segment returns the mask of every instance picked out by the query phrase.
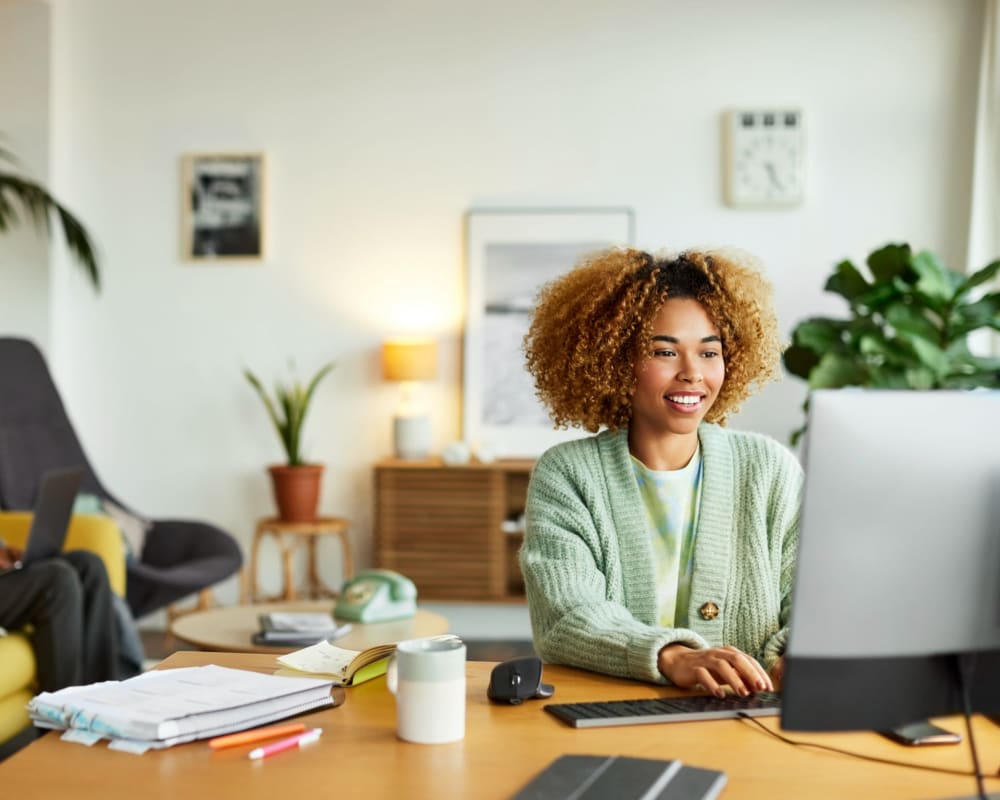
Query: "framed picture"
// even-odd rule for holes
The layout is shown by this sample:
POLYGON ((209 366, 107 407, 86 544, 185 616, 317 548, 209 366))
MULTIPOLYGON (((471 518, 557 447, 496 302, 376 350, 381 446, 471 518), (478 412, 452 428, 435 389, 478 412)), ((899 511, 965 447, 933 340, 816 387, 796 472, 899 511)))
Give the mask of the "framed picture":
POLYGON ((503 457, 535 457, 557 442, 586 435, 582 430, 556 430, 547 411, 536 398, 533 380, 524 365, 523 343, 539 288, 569 270, 583 254, 608 247, 630 245, 634 237, 634 215, 629 208, 556 208, 552 209, 471 209, 466 215, 467 309, 463 358, 463 438, 474 447, 487 447, 503 457))
POLYGON ((242 259, 262 259, 264 251, 264 177, 265 160, 263 153, 219 153, 215 154, 189 154, 182 158, 182 256, 188 260, 242 259))

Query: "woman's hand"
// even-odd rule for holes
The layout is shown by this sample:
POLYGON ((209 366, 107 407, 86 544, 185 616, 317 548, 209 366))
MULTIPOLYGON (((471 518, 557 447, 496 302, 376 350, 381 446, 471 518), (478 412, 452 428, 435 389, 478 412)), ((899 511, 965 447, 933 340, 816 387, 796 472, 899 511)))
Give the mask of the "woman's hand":
POLYGON ((746 696, 757 691, 773 691, 772 679, 756 660, 733 646, 704 649, 694 649, 682 644, 670 644, 661 649, 658 655, 658 670, 675 685, 682 688, 690 688, 699 684, 711 693, 721 698, 726 695, 723 686, 728 685, 740 696, 746 696))
POLYGON ((785 672, 785 657, 781 656, 778 660, 772 667, 770 671, 770 676, 777 690, 780 691, 782 685, 785 672))
POLYGON ((23 552, 20 548, 9 546, 6 547, 0 546, 0 569, 7 569, 23 557, 23 552))

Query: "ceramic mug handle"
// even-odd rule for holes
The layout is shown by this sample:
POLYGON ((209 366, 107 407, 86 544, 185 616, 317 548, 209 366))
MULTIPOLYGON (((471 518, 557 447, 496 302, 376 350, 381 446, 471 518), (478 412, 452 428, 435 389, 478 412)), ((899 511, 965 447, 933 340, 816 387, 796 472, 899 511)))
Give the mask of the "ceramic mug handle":
POLYGON ((395 652, 390 657, 387 665, 386 676, 386 684, 389 691, 396 696, 398 685, 398 679, 397 656, 395 652))

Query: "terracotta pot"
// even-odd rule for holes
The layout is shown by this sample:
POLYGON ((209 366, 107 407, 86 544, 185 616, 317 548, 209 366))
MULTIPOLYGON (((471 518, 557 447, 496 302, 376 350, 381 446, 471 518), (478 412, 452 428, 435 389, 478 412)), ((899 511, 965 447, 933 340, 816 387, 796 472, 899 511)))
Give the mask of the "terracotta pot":
POLYGON ((316 519, 323 465, 317 464, 306 464, 297 466, 275 465, 268 467, 272 480, 272 484, 280 519, 290 522, 312 521, 316 519))

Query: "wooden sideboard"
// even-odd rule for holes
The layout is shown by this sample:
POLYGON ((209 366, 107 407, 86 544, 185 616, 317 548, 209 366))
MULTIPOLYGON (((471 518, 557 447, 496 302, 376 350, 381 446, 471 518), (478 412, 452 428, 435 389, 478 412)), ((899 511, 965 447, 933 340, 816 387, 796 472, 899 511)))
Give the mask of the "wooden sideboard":
POLYGON ((390 459, 379 462, 375 468, 375 556, 378 566, 402 572, 415 582, 421 600, 461 600, 498 601, 523 599, 524 583, 517 565, 517 553, 524 535, 507 531, 523 512, 532 460, 501 460, 488 464, 445 465, 440 459, 417 461, 390 459))

